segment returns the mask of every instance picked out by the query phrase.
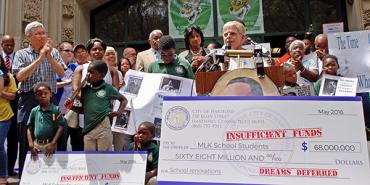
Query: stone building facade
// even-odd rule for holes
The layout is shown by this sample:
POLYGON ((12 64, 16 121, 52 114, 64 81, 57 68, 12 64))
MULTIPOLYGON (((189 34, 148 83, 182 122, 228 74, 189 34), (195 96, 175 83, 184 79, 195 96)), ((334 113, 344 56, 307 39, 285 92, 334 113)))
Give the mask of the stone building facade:
MULTIPOLYGON (((83 43, 90 38, 90 11, 112 0, 0 0, 0 37, 5 34, 10 34, 14 36, 16 40, 16 48, 18 49, 27 45, 27 42, 24 36, 24 29, 28 22, 37 20, 42 22, 45 26, 48 34, 56 43, 66 40, 75 42, 76 43, 83 43)), ((362 30, 365 22, 370 22, 370 0, 346 0, 346 8, 348 27, 348 31, 362 30)))

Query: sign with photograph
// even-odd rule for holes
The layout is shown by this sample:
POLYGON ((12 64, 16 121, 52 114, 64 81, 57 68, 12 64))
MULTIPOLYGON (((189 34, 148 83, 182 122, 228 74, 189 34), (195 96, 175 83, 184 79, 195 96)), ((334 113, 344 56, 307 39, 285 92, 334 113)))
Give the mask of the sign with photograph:
POLYGON ((227 22, 232 21, 238 19, 245 23, 246 29, 248 34, 257 33, 264 33, 263 11, 262 6, 262 0, 217 0, 218 14, 218 30, 219 36, 222 36, 223 31, 223 25, 227 22))
POLYGON ((368 185, 370 181, 370 175, 369 160, 362 107, 361 97, 288 97, 284 96, 270 97, 245 97, 164 97, 162 131, 158 167, 158 185, 281 185, 353 185, 368 185))
POLYGON ((324 74, 322 78, 320 89, 319 96, 356 96, 356 95, 358 80, 357 78, 353 78, 336 76, 324 74))
POLYGON ((145 179, 147 156, 147 152, 145 151, 103 152, 64 152, 56 153, 51 157, 47 157, 43 154, 39 154, 39 159, 35 161, 31 160, 30 153, 27 154, 20 184, 23 185, 50 185, 54 184, 67 185, 71 184, 76 185, 86 185, 99 184, 104 185, 113 184, 117 185, 122 184, 143 185, 145 183, 145 179))
MULTIPOLYGON (((146 73, 133 70, 129 70, 125 76, 125 83, 126 85, 121 88, 120 93, 124 95, 129 102, 124 113, 117 117, 113 118, 112 131, 129 134, 131 135, 135 133, 138 125, 144 121, 148 121, 154 124, 156 131, 155 139, 159 141, 161 130, 161 122, 162 104, 164 96, 196 96, 194 80, 165 74, 153 73, 146 73)), ((117 100, 114 104, 114 110, 117 110, 119 106, 119 102, 117 100)))
POLYGON ((169 19, 169 35, 175 38, 184 38, 183 34, 184 35, 186 28, 192 25, 196 25, 200 27, 205 37, 214 37, 214 31, 213 24, 214 26, 213 15, 213 0, 168 0, 169 19))
POLYGON ((301 85, 303 86, 286 87, 283 88, 281 94, 284 96, 315 96, 313 85, 301 85))
POLYGON ((328 39, 329 53, 338 57, 338 60, 340 68, 338 70, 338 74, 345 77, 358 77, 358 92, 369 92, 370 90, 370 41, 370 31, 355 31, 357 32, 352 32, 336 33, 328 34, 328 39))

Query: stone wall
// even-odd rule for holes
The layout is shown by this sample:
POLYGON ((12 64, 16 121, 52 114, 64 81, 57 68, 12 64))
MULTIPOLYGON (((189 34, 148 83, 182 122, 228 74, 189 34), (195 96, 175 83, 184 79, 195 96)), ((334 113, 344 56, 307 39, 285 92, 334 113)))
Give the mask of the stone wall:
MULTIPOLYGON (((16 40, 17 49, 27 46, 27 41, 24 36, 24 29, 27 24, 28 23, 35 20, 41 21, 44 25, 49 36, 57 43, 64 41, 73 41, 76 43, 84 43, 89 39, 90 33, 90 11, 106 3, 111 0, 0 0, 0 35, 8 33, 12 34, 16 40)), ((350 31, 362 30, 365 22, 370 22, 370 0, 346 0, 346 8, 348 19, 348 25, 350 31)))

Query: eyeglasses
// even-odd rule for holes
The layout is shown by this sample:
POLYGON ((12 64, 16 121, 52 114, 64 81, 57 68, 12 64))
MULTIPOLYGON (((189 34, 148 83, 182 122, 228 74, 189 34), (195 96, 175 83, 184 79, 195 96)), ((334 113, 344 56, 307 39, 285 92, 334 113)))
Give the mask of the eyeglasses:
POLYGON ((66 49, 64 50, 61 51, 68 52, 73 52, 73 50, 66 49))

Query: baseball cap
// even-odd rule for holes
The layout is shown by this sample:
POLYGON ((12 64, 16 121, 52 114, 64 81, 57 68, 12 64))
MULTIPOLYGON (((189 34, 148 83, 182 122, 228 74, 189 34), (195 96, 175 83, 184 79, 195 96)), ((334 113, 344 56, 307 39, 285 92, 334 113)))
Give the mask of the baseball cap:
POLYGON ((78 44, 73 48, 73 52, 76 52, 78 50, 76 49, 82 48, 87 51, 86 47, 84 47, 86 46, 82 44, 78 44))

